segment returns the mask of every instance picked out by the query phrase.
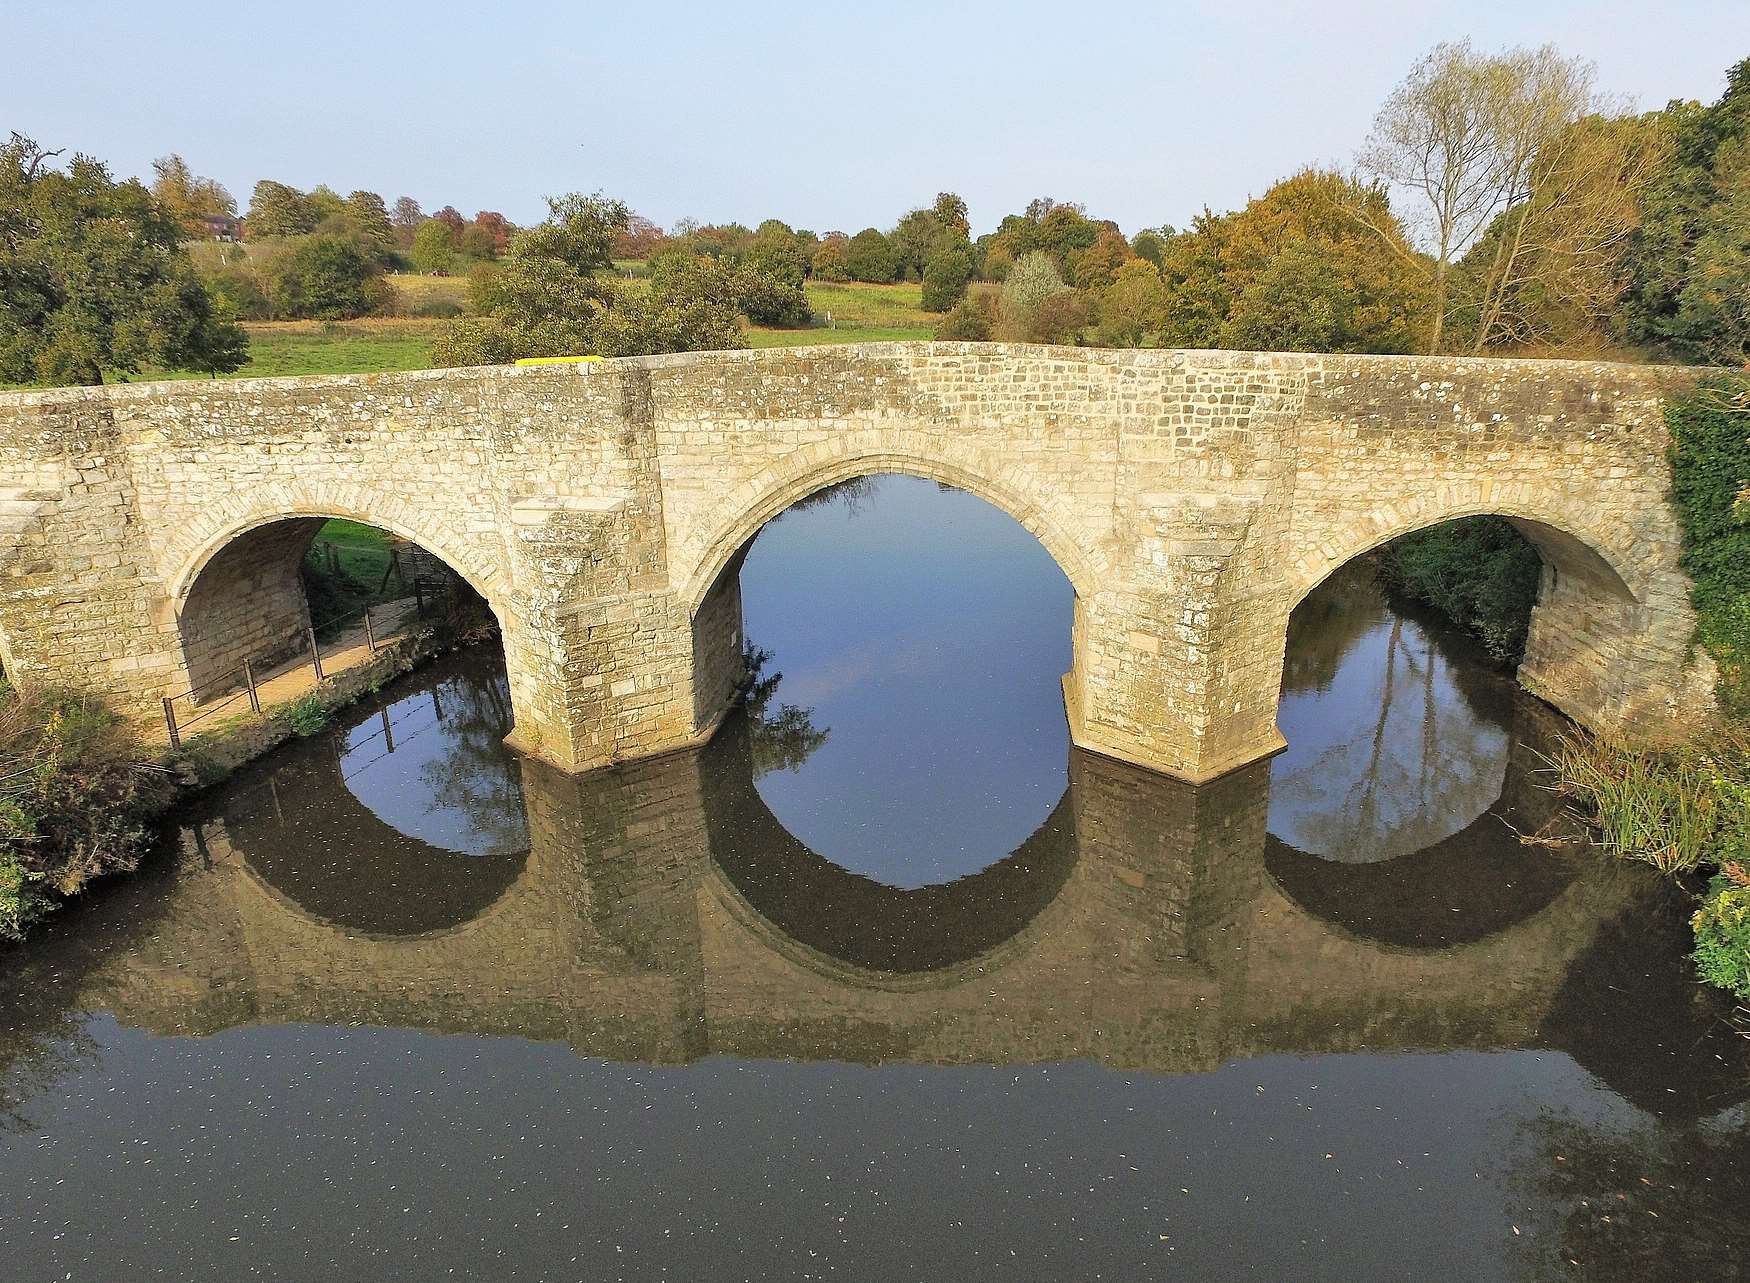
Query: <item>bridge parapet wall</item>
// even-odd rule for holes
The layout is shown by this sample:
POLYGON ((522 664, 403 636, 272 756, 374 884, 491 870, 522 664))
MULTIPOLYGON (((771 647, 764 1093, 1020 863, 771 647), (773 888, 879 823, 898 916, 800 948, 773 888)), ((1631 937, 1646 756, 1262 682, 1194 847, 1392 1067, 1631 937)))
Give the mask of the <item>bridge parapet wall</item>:
POLYGON ((480 590, 503 624, 519 744, 574 770, 695 744, 711 732, 737 678, 741 636, 734 568, 762 524, 814 489, 872 471, 901 470, 966 488, 1016 516, 1054 556, 1077 590, 1075 660, 1065 690, 1078 744, 1195 780, 1269 753, 1288 610, 1341 562, 1405 532, 1455 516, 1494 511, 1518 520, 1549 562, 1525 671, 1528 685, 1593 725, 1685 719, 1707 704, 1707 674, 1688 651, 1693 624, 1670 505, 1661 402, 1695 372, 1586 363, 1199 352, 1125 352, 964 344, 878 344, 858 347, 675 355, 580 366, 130 386, 0 394, 0 657, 22 681, 84 681, 142 710, 191 679, 191 665, 221 670, 232 661, 201 601, 228 602, 271 597, 272 566, 222 552, 251 531, 292 519, 343 516, 379 525, 438 555, 480 590))

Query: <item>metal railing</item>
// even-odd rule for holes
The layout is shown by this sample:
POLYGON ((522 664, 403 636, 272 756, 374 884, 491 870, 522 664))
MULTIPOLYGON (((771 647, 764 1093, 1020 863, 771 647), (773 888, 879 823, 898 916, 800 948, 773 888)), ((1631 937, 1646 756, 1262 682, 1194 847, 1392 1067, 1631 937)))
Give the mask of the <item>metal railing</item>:
MULTIPOLYGON (((308 663, 318 685, 326 679, 322 658, 322 635, 362 618, 368 655, 375 656, 380 646, 371 612, 393 602, 375 602, 305 625, 270 645, 263 645, 235 667, 218 673, 184 691, 162 697, 162 707, 171 748, 180 748, 183 734, 193 725, 233 707, 241 700, 247 700, 251 714, 262 715, 260 688, 268 682, 308 663), (224 698, 210 701, 206 697, 220 691, 229 692, 224 698), (178 704, 185 701, 189 710, 179 715, 178 704)), ((426 617, 428 602, 437 602, 443 595, 444 584, 417 576, 412 581, 415 619, 426 617)))

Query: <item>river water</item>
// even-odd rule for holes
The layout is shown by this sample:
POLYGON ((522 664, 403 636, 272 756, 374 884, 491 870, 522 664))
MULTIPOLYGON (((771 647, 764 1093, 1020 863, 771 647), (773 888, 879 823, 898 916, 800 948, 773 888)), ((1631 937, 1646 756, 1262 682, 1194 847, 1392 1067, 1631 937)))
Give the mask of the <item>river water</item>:
POLYGON ((1074 597, 1054 563, 1021 527, 964 492, 883 476, 793 510, 761 533, 742 570, 747 633, 766 654, 749 703, 704 750, 575 780, 517 758, 499 744, 511 718, 501 658, 482 649, 434 663, 226 782, 168 824, 158 858, 73 905, 0 963, 0 1275, 8 1279, 1636 1279, 1739 1279, 1750 1267, 1750 1060, 1688 968, 1684 900, 1650 872, 1608 862, 1574 841, 1537 768, 1557 720, 1435 620, 1386 597, 1362 563, 1315 591, 1292 624, 1281 719, 1289 750, 1199 790, 1070 747, 1060 705, 1074 597))

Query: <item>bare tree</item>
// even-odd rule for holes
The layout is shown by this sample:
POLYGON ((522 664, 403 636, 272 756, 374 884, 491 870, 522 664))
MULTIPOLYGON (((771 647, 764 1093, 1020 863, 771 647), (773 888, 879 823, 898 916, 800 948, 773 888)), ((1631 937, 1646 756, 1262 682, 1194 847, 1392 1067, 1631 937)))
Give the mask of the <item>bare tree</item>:
MULTIPOLYGON (((1466 41, 1438 45, 1420 61, 1382 106, 1358 161, 1365 172, 1414 199, 1410 222, 1430 260, 1433 302, 1429 350, 1442 350, 1452 301, 1452 275, 1455 264, 1501 214, 1526 200, 1555 159, 1549 150, 1582 118, 1609 107, 1593 90, 1594 67, 1583 60, 1563 58, 1553 46, 1481 55, 1466 41)), ((1493 280, 1509 265, 1504 259, 1489 270, 1493 280)))

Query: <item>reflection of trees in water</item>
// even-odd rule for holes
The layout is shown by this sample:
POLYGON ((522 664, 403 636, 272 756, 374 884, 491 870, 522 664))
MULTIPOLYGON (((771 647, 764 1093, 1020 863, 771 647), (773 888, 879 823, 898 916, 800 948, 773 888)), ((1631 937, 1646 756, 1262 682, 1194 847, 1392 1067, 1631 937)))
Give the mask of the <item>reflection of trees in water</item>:
POLYGON ((1655 1280, 1703 1280, 1743 1278, 1750 1244, 1750 1122, 1739 1109, 1712 1123, 1669 1128, 1653 1122, 1626 1128, 1567 1115, 1542 1116, 1527 1123, 1525 1167, 1516 1174, 1536 1230, 1525 1249, 1537 1254, 1523 1277, 1651 1283, 1655 1280))
POLYGON ((763 672, 772 657, 770 652, 748 643, 744 653, 744 663, 750 684, 744 699, 754 780, 777 770, 795 771, 826 742, 831 728, 815 728, 812 723, 813 710, 782 702, 774 712, 770 706, 782 677, 782 672, 763 672))
POLYGON ((808 495, 794 503, 773 521, 781 520, 791 513, 832 505, 842 507, 848 515, 856 515, 874 498, 876 479, 872 474, 856 477, 827 486, 808 495))
POLYGON ((1371 564, 1357 561, 1335 573, 1315 590, 1292 612, 1288 625, 1283 682, 1284 694, 1328 690, 1345 658, 1370 630, 1386 619, 1386 597, 1377 584, 1371 564))
POLYGON ((470 673, 433 686, 427 694, 444 742, 444 751, 424 765, 421 778, 431 793, 427 813, 442 811, 463 817, 469 829, 469 850, 490 854, 525 850, 529 841, 521 778, 516 758, 502 743, 513 723, 507 678, 501 673, 485 677, 470 673))
MULTIPOLYGON (((1447 654, 1450 643, 1435 627, 1407 617, 1381 591, 1368 564, 1336 575, 1307 599, 1292 618, 1284 690, 1328 692, 1346 663, 1372 664, 1372 690, 1378 693, 1372 722, 1275 782, 1293 813, 1293 845, 1333 858, 1355 860, 1382 859, 1431 846, 1471 821, 1493 802, 1501 782, 1506 744, 1499 710, 1477 704, 1487 688, 1468 689, 1456 672, 1470 662, 1461 654, 1447 654), (1361 646, 1370 635, 1383 638, 1377 662, 1361 646)), ((1373 696, 1364 695, 1357 703, 1374 708, 1373 696)))

